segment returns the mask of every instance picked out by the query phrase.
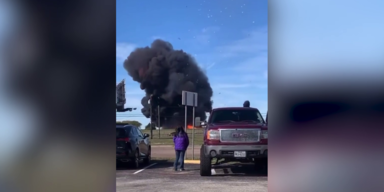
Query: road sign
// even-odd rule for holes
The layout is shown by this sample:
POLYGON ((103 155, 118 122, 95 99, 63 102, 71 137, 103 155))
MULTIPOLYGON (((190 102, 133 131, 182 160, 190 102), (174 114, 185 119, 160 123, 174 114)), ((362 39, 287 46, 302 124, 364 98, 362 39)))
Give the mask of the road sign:
POLYGON ((197 107, 198 99, 198 94, 195 92, 182 91, 182 105, 188 106, 197 107))

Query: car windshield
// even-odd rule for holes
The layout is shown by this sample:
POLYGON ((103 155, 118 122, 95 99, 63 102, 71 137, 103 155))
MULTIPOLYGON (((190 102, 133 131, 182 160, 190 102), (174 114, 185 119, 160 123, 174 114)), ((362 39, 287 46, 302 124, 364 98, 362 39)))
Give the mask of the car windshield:
POLYGON ((228 109, 226 110, 220 110, 216 111, 212 114, 212 118, 210 119, 210 123, 221 123, 240 122, 263 123, 264 123, 264 120, 261 115, 259 111, 255 109, 228 109))

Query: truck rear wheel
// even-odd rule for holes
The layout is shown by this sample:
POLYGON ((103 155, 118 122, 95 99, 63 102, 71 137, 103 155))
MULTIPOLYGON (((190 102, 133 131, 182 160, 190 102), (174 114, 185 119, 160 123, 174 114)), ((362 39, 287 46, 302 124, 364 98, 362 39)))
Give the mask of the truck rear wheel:
POLYGON ((211 158, 205 156, 204 145, 202 145, 200 151, 200 175, 203 176, 211 176, 211 169, 212 165, 211 162, 211 158))
POLYGON ((263 158, 259 159, 255 159, 254 162, 256 171, 260 172, 262 174, 267 174, 268 172, 268 159, 266 158, 263 158))

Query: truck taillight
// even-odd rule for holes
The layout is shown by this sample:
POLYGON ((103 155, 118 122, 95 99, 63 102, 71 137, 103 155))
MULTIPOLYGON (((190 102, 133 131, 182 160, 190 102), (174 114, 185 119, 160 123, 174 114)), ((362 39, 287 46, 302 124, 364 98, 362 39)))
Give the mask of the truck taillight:
POLYGON ((268 130, 262 130, 261 133, 261 139, 268 139, 268 130))
POLYGON ((207 133, 207 139, 210 140, 220 140, 220 134, 219 130, 209 130, 207 133))

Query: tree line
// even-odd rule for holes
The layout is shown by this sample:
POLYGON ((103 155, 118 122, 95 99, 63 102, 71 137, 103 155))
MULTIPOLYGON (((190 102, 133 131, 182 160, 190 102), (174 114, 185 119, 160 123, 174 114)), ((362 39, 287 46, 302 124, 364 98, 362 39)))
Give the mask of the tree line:
MULTIPOLYGON (((116 124, 130 124, 135 126, 141 129, 142 123, 138 122, 140 121, 132 120, 126 120, 122 121, 116 121, 116 124)), ((144 127, 146 130, 150 130, 150 128, 151 124, 149 123, 144 127)), ((154 130, 157 128, 153 127, 153 131, 154 130)))
MULTIPOLYGON (((122 121, 116 121, 116 124, 130 124, 135 126, 141 129, 142 123, 138 122, 140 121, 132 120, 126 120, 122 121)), ((151 128, 151 124, 149 123, 143 128, 146 130, 150 130, 151 128)), ((152 130, 156 130, 156 128, 153 124, 152 126, 153 126, 152 130)), ((163 128, 166 129, 168 128, 163 128)))

